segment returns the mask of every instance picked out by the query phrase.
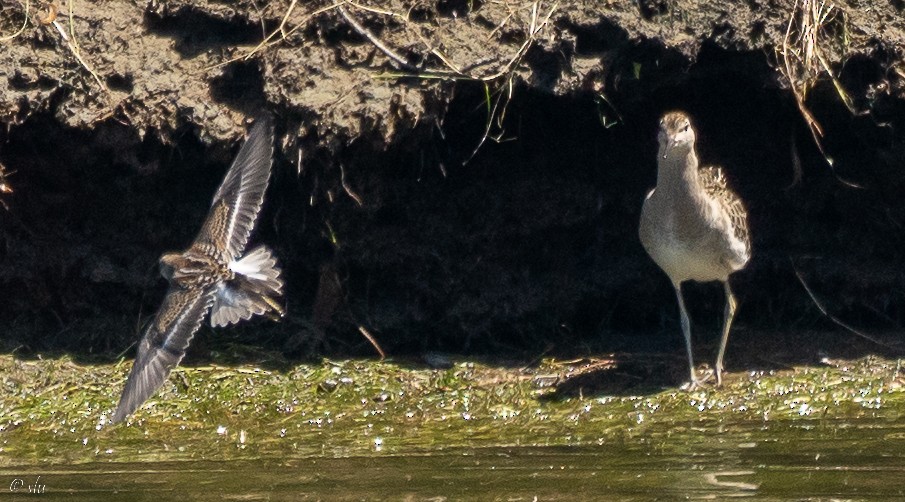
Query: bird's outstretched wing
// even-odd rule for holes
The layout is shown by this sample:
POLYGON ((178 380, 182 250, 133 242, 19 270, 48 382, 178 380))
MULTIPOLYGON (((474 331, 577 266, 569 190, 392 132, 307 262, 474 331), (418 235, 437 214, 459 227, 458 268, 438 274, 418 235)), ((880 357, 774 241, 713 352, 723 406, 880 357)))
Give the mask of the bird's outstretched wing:
POLYGON ((213 291, 201 289, 182 289, 174 286, 167 294, 156 316, 146 329, 134 363, 112 420, 113 423, 120 422, 133 412, 153 394, 166 379, 170 371, 181 361, 191 340, 211 306, 213 301, 213 291))
POLYGON ((273 150, 273 127, 269 116, 263 116, 255 122, 246 141, 243 145, 214 197, 210 211, 200 232, 193 245, 194 248, 221 253, 225 261, 230 261, 239 257, 245 248, 262 204, 265 192, 269 181, 273 150))

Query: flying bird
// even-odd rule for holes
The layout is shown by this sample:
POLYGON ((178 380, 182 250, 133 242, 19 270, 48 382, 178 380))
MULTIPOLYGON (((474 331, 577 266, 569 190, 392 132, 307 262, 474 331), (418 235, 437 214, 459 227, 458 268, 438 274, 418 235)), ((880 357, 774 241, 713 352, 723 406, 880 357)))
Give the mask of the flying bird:
POLYGON ((207 217, 196 239, 188 249, 180 253, 166 253, 159 260, 161 274, 169 281, 170 287, 157 314, 144 331, 133 366, 112 419, 113 424, 122 421, 142 404, 163 384, 170 372, 183 358, 191 340, 209 312, 211 327, 226 326, 273 310, 281 316, 285 313, 275 299, 282 295, 283 282, 273 253, 264 245, 245 251, 269 182, 273 150, 273 127, 268 117, 257 120, 215 195, 207 217))

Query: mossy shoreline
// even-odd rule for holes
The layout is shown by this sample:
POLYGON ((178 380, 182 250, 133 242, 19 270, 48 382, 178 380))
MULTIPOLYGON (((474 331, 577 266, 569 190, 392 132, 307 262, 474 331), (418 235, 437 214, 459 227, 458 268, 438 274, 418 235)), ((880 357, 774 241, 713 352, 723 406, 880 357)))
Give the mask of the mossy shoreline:
POLYGON ((677 439, 677 444, 665 439, 661 447, 668 448, 701 442, 700 434, 732 434, 732 430, 759 431, 766 437, 786 429, 827 431, 839 435, 847 423, 876 421, 892 426, 905 414, 905 380, 900 361, 871 356, 855 360, 835 360, 823 366, 729 374, 725 387, 688 391, 672 387, 635 392, 616 389, 560 394, 560 390, 577 376, 596 372, 598 380, 621 370, 619 361, 581 359, 573 361, 544 360, 532 367, 511 367, 465 361, 452 363, 448 369, 435 369, 404 362, 355 360, 300 364, 282 372, 249 366, 178 367, 163 389, 125 423, 111 426, 108 421, 132 361, 95 365, 76 364, 68 357, 26 361, 4 354, 0 359, 3 393, 0 399, 0 466, 66 463, 326 457, 384 454, 419 455, 459 448, 606 445, 653 437, 677 439))

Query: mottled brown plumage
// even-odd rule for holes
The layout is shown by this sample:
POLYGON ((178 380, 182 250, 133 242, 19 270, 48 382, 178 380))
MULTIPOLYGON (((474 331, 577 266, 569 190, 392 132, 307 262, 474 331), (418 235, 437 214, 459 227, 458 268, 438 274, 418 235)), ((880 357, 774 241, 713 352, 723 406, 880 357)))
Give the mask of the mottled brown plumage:
POLYGON ((185 252, 164 254, 160 260, 161 273, 170 283, 170 288, 156 316, 146 328, 134 363, 112 421, 122 421, 154 393, 184 356, 191 340, 209 311, 211 326, 223 326, 273 310, 282 315, 283 311, 275 299, 281 295, 283 284, 276 261, 266 247, 261 246, 246 252, 246 246, 264 197, 269 178, 273 146, 272 126, 266 117, 256 122, 214 198, 211 208, 198 236, 185 252))
POLYGON ((744 267, 750 259, 751 248, 746 211, 740 198, 730 189, 720 168, 712 166, 700 168, 694 147, 695 133, 688 116, 681 112, 672 112, 665 115, 660 123, 657 185, 648 195, 643 204, 639 233, 644 248, 661 269, 668 275, 676 292, 689 361, 692 387, 699 382, 695 374, 692 354, 690 325, 681 290, 681 283, 688 280, 699 281, 719 281, 723 283, 726 299, 725 317, 719 351, 714 369, 718 385, 722 382, 723 359, 736 306, 736 302, 728 281, 730 275, 744 267))
POLYGON ((750 236, 747 217, 747 212, 741 199, 729 186, 722 169, 717 166, 707 166, 699 169, 699 174, 703 188, 707 193, 708 198, 717 202, 730 220, 730 227, 734 234, 735 238, 744 243, 746 247, 750 249, 750 236))

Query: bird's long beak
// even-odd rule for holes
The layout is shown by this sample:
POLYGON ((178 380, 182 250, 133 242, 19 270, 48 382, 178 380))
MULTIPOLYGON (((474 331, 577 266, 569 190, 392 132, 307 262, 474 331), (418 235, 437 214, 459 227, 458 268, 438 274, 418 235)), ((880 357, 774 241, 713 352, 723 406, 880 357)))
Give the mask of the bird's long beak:
POLYGON ((675 145, 677 143, 673 140, 667 140, 664 144, 661 150, 662 150, 662 158, 665 159, 667 158, 670 152, 675 145))

